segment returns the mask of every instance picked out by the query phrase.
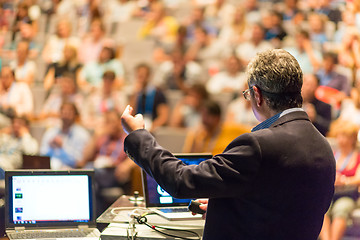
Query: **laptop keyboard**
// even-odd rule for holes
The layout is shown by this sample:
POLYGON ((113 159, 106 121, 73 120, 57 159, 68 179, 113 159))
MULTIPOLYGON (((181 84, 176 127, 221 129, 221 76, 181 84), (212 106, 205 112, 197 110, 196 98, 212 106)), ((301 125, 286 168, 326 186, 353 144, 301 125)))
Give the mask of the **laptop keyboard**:
POLYGON ((80 231, 76 230, 69 230, 65 231, 30 231, 13 233, 9 234, 9 238, 14 239, 28 239, 47 238, 66 238, 87 237, 97 237, 97 236, 93 230, 84 230, 80 231))
POLYGON ((169 213, 182 212, 187 212, 189 211, 187 207, 183 207, 185 208, 161 208, 157 209, 165 213, 169 213))

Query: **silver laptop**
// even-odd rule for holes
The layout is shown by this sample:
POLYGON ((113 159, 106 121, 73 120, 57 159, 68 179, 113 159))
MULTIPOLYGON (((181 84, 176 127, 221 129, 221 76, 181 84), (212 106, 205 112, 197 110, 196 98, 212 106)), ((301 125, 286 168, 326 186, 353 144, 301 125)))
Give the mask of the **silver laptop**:
MULTIPOLYGON (((182 220, 201 219, 201 214, 194 215, 189 211, 187 207, 192 199, 180 199, 174 198, 158 185, 156 181, 143 170, 142 171, 142 177, 143 187, 145 202, 146 207, 152 210, 156 213, 165 218, 169 220, 182 220)), ((212 157, 212 154, 196 153, 190 153, 188 154, 175 154, 175 158, 176 157, 181 160, 188 165, 197 165, 201 162, 206 160, 212 157)))
POLYGON ((5 230, 9 239, 39 239, 50 238, 54 239, 79 238, 95 240, 99 239, 100 233, 96 226, 94 180, 94 170, 86 170, 55 171, 47 170, 15 170, 15 171, 5 171, 5 191, 6 202, 5 209, 5 230))

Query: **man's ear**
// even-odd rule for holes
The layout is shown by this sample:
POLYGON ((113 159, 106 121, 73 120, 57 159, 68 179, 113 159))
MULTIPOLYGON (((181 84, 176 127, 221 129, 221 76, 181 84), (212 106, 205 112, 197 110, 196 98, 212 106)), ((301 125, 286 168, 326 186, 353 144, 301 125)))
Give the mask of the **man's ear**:
POLYGON ((257 106, 260 107, 262 105, 263 101, 261 90, 256 86, 253 86, 254 98, 257 106))

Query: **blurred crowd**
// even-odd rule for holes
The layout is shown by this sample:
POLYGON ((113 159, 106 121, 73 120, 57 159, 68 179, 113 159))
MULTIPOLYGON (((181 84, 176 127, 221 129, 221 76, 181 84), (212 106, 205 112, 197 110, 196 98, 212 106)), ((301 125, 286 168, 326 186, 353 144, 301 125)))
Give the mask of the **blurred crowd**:
POLYGON ((180 129, 186 134, 181 151, 219 153, 237 135, 248 131, 258 123, 253 115, 249 102, 244 99, 242 92, 247 89, 245 70, 250 60, 258 52, 273 48, 283 48, 295 56, 304 72, 303 107, 318 130, 328 138, 331 124, 336 121, 350 121, 360 128, 360 1, 330 0, 159 0, 0 0, 0 170, 22 168, 22 154, 50 156, 52 169, 81 168, 95 168, 99 177, 99 185, 106 187, 131 185, 131 173, 135 166, 122 151, 124 136, 118 119, 127 104, 134 106, 135 111, 144 115, 147 129, 155 135, 162 127, 180 129), (35 133, 38 128, 45 130, 41 134, 35 133))

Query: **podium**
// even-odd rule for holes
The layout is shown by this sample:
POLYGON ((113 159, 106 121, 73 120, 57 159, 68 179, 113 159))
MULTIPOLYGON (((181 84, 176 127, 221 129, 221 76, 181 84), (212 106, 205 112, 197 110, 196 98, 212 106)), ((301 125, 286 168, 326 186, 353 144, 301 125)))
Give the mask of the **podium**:
POLYGON ((149 210, 145 208, 144 203, 140 197, 136 199, 133 197, 123 195, 114 202, 97 220, 98 223, 110 223, 102 232, 100 238, 103 240, 142 239, 147 240, 170 239, 180 239, 174 236, 179 236, 191 239, 200 239, 196 235, 188 232, 189 231, 195 232, 201 238, 203 231, 205 221, 201 219, 197 220, 170 221, 156 214, 152 214, 146 215, 147 223, 152 226, 168 235, 160 233, 144 224, 139 224, 135 219, 129 216, 135 211, 140 214, 148 212, 149 210), (136 238, 132 238, 132 236, 136 236, 136 238), (175 230, 168 230, 173 229, 175 230))

